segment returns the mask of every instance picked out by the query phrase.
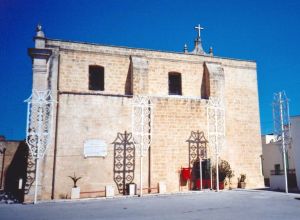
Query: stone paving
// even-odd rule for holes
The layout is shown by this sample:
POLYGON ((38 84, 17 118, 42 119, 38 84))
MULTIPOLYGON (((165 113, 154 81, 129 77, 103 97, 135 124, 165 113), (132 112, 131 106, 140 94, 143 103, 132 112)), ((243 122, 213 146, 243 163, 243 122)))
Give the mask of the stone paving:
POLYGON ((204 192, 188 194, 174 195, 146 196, 141 197, 90 200, 47 202, 43 202, 35 205, 31 204, 27 205, 15 204, 0 204, 0 219, 5 220, 34 219, 41 220, 56 219, 54 220, 65 219, 70 219, 74 220, 81 219, 128 219, 132 220, 137 219, 164 219, 168 220, 197 219, 220 219, 224 220, 229 219, 241 219, 245 220, 268 219, 300 219, 300 194, 287 194, 278 192, 251 190, 230 190, 232 191, 212 192, 204 192))

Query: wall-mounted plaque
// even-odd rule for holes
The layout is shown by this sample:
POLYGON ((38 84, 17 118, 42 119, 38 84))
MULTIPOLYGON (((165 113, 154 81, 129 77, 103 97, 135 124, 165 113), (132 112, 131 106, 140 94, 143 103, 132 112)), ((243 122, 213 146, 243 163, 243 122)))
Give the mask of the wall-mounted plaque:
POLYGON ((89 139, 91 140, 86 140, 84 143, 84 156, 87 157, 106 157, 107 155, 107 145, 105 142, 105 141, 97 139, 89 139))

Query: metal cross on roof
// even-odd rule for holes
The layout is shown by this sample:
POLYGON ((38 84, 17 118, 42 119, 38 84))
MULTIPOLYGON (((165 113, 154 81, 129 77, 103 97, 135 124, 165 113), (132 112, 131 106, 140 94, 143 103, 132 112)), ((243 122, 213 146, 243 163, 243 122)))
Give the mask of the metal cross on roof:
POLYGON ((200 24, 197 24, 199 25, 195 27, 196 30, 197 28, 198 34, 198 38, 200 38, 200 34, 201 30, 205 29, 204 28, 200 26, 200 24))

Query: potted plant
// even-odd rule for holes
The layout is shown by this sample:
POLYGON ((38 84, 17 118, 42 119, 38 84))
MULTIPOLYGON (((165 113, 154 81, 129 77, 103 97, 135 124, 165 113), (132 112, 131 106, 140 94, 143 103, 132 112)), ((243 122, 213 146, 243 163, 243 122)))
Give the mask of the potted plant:
POLYGON ((80 197, 80 187, 76 187, 78 186, 76 184, 78 180, 82 178, 83 177, 76 177, 75 173, 75 171, 73 176, 67 176, 73 180, 73 185, 71 193, 71 199, 79 199, 80 197))
POLYGON ((246 185, 246 181, 245 183, 246 178, 246 174, 240 174, 240 177, 238 179, 238 187, 244 189, 245 189, 246 185))
MULTIPOLYGON (((219 187, 220 189, 224 189, 224 182, 227 177, 229 180, 229 186, 231 189, 230 185, 231 183, 230 181, 234 174, 231 168, 229 163, 225 160, 221 160, 221 161, 218 166, 219 170, 218 169, 219 175, 219 187)), ((212 171, 213 171, 213 175, 216 176, 216 166, 213 166, 212 171)))

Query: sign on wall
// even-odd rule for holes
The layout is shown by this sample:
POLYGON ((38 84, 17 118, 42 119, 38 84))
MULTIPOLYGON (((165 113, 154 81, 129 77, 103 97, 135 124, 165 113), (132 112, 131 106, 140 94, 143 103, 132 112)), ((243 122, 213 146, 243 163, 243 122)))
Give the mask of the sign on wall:
POLYGON ((106 157, 107 155, 107 145, 105 142, 105 141, 97 139, 89 139, 91 140, 86 140, 84 143, 84 157, 106 157))

